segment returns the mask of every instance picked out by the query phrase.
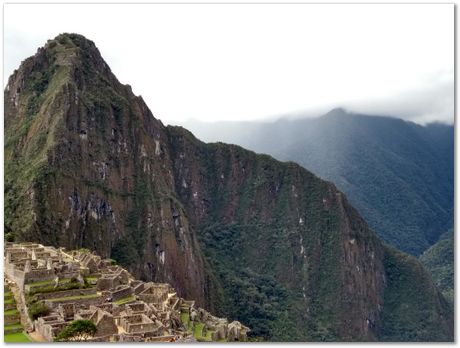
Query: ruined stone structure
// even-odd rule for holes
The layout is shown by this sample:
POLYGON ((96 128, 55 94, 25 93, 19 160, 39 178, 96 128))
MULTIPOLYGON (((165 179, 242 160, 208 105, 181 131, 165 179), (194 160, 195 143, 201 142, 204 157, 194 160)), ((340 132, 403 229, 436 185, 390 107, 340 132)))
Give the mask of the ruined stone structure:
POLYGON ((34 301, 42 301, 51 313, 34 320, 34 328, 45 340, 52 341, 71 321, 83 319, 90 320, 97 326, 97 331, 91 341, 98 342, 170 342, 174 341, 191 342, 196 340, 235 341, 243 341, 247 339, 248 328, 237 321, 230 323, 225 319, 215 317, 201 308, 195 308, 195 302, 185 300, 177 296, 176 291, 169 284, 163 283, 144 282, 134 279, 131 274, 119 266, 113 264, 113 260, 106 260, 86 250, 67 252, 63 248, 46 247, 40 244, 28 243, 17 244, 5 243, 5 276, 16 283, 23 293, 34 297, 34 301), (196 322, 202 330, 199 337, 194 337, 194 326, 196 322))

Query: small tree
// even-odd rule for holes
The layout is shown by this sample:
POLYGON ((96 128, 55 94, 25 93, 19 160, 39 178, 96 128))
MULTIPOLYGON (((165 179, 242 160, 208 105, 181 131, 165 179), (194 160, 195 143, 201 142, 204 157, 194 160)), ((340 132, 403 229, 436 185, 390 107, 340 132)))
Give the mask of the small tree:
POLYGON ((84 341, 94 336, 97 330, 96 326, 92 321, 88 320, 74 320, 62 330, 55 339, 55 341, 84 341))
POLYGON ((34 320, 40 317, 48 315, 50 313, 50 309, 41 301, 32 300, 29 306, 28 312, 31 319, 34 320))

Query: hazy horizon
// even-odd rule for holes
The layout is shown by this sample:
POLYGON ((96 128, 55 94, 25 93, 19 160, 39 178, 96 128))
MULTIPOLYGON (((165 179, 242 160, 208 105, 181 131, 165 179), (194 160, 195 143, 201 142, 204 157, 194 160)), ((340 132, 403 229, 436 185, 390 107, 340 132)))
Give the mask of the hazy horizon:
POLYGON ((210 121, 272 120, 288 115, 308 115, 319 116, 338 106, 357 113, 396 117, 422 124, 435 121, 452 124, 454 119, 454 6, 450 4, 294 4, 289 5, 185 4, 119 4, 114 6, 90 4, 4 4, 4 83, 20 62, 33 54, 50 39, 63 32, 76 32, 95 42, 104 58, 122 83, 131 85, 135 94, 142 95, 154 115, 169 125, 191 120, 210 121))
POLYGON ((417 120, 405 119, 397 115, 381 114, 361 112, 339 106, 327 109, 321 112, 308 110, 291 113, 286 113, 268 116, 264 118, 253 120, 202 120, 194 118, 189 118, 189 119, 173 121, 167 124, 180 126, 181 124, 202 123, 206 124, 221 123, 274 123, 287 120, 288 121, 297 121, 307 119, 319 118, 324 116, 335 109, 344 109, 346 113, 365 116, 390 118, 399 119, 409 122, 412 122, 424 126, 431 124, 438 124, 450 126, 454 126, 454 119, 450 120, 429 120, 425 121, 417 120))

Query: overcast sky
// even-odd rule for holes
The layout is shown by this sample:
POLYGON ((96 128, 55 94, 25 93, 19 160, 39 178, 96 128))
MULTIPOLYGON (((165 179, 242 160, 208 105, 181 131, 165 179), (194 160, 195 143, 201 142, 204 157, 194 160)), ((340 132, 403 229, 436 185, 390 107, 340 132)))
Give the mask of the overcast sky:
POLYGON ((11 4, 4 7, 4 83, 15 68, 48 40, 63 32, 81 33, 96 43, 104 58, 122 83, 130 84, 136 94, 143 96, 155 116, 166 123, 179 123, 183 120, 194 119, 205 121, 232 120, 252 120, 305 111, 313 115, 341 106, 357 112, 391 115, 422 122, 437 120, 452 123, 454 114, 454 5, 375 5, 235 5, 127 5, 11 4))

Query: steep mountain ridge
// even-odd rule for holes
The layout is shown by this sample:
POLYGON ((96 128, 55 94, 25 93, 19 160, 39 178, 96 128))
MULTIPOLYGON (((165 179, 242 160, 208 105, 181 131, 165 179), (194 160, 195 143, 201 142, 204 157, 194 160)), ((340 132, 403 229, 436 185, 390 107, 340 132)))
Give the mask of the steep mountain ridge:
POLYGON ((334 182, 347 196, 373 229, 385 242, 414 255, 419 255, 438 240, 439 236, 450 227, 453 215, 453 151, 454 131, 452 126, 433 124, 422 126, 395 118, 357 114, 340 109, 335 109, 321 117, 301 119, 283 119, 273 122, 246 122, 212 123, 188 122, 184 124, 204 141, 223 141, 237 144, 257 152, 269 154, 280 160, 292 160, 325 179, 334 182))
MULTIPOLYGON (((311 337, 304 334, 302 339, 352 339, 357 336, 368 340, 374 335, 372 328, 366 323, 367 319, 378 321, 379 300, 383 292, 383 273, 381 246, 376 237, 368 233, 365 223, 332 184, 324 182, 294 163, 280 164, 269 157, 249 153, 240 147, 221 144, 207 145, 199 142, 190 134, 184 136, 182 129, 170 128, 173 132, 172 143, 176 144, 176 159, 178 193, 190 212, 189 216, 197 217, 194 223, 207 252, 211 270, 219 269, 215 274, 221 289, 238 287, 239 279, 246 276, 243 271, 232 268, 249 267, 255 278, 263 275, 283 284, 287 299, 281 302, 280 307, 304 307, 308 314, 299 314, 303 321, 308 322, 313 318, 311 337), (355 314, 353 320, 346 322, 351 313, 355 314), (323 289, 317 297, 318 288, 323 289), (298 298, 291 304, 292 298, 298 298)), ((257 315, 260 310, 256 304, 246 303, 243 310, 252 312, 248 319, 252 317, 258 318, 253 324, 263 332, 257 315)), ((296 327, 296 318, 288 315, 285 321, 296 327)), ((241 314, 242 308, 235 309, 235 315, 241 314)))
POLYGON ((35 240, 54 245, 86 247, 96 250, 105 257, 113 255, 144 279, 164 279, 178 285, 184 296, 190 296, 203 305, 204 301, 203 289, 205 285, 202 260, 198 245, 185 220, 180 220, 181 206, 170 193, 174 191, 172 176, 162 166, 171 166, 168 152, 162 150, 162 143, 167 141, 168 136, 163 125, 153 117, 142 99, 134 96, 130 88, 119 83, 103 60, 93 43, 79 36, 63 35, 51 41, 32 58, 25 61, 20 69, 10 79, 7 87, 6 112, 5 174, 6 178, 6 231, 14 231, 23 240, 35 240), (29 112, 37 99, 36 114, 29 112), (43 86, 43 91, 37 90, 37 86, 43 86), (152 223, 161 220, 161 225, 152 223))
POLYGON ((381 321, 412 293, 404 293, 399 303, 385 299, 398 297, 398 283, 405 280, 388 270, 404 269, 408 277, 425 277, 423 269, 416 274, 405 257, 393 256, 390 269, 387 261, 390 250, 382 244, 341 192, 332 184, 324 181, 294 163, 281 163, 266 155, 257 155, 238 146, 202 143, 182 127, 166 127, 155 119, 141 98, 134 95, 129 86, 120 84, 100 55, 94 43, 77 34, 61 34, 24 62, 10 78, 5 93, 5 230, 10 237, 75 248, 84 247, 96 250, 104 257, 113 257, 142 279, 171 282, 181 297, 191 298, 217 314, 244 321, 255 334, 271 340, 399 340, 408 336, 392 330, 394 324, 412 333, 411 340, 452 340, 452 314, 437 289, 428 281, 431 291, 414 288, 428 305, 411 304, 411 314, 381 321), (409 323, 415 322, 425 326, 415 333, 409 323))

